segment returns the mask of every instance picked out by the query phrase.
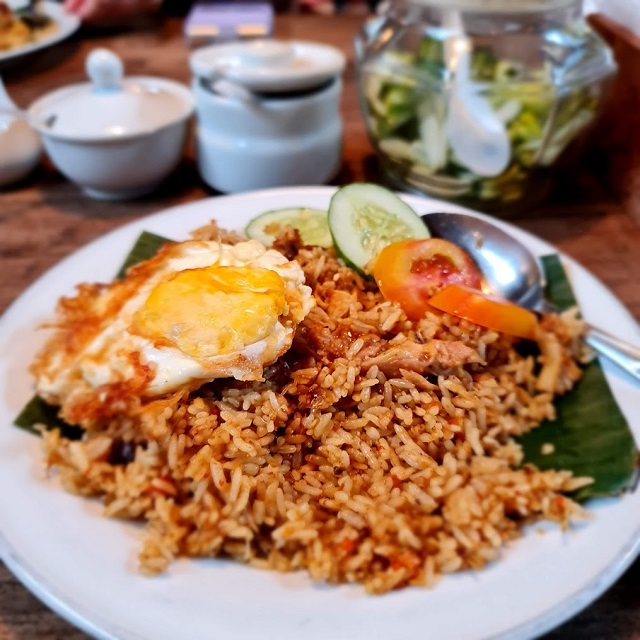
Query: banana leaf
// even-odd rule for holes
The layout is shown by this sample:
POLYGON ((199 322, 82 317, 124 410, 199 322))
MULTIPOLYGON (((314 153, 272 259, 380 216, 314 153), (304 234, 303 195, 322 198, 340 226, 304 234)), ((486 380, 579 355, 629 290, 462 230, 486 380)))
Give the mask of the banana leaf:
MULTIPOLYGON (((599 361, 595 359, 587 365, 579 382, 572 391, 556 400, 557 416, 555 420, 545 422, 519 439, 524 451, 524 461, 542 469, 569 469, 577 476, 589 476, 594 479, 594 483, 579 490, 573 497, 580 500, 615 495, 634 487, 637 483, 640 460, 634 437, 625 418, 617 404, 606 379, 599 361), (545 455, 545 444, 553 445, 552 453, 545 455)), ((575 305, 576 301, 560 260, 555 254, 542 259, 547 281, 546 298, 562 310, 575 305)))
MULTIPOLYGON (((524 450, 524 463, 534 465, 541 469, 569 469, 577 476, 589 476, 594 478, 594 483, 581 489, 572 496, 578 500, 615 495, 635 487, 640 463, 640 457, 633 435, 625 418, 617 404, 598 361, 594 360, 586 366, 583 376, 574 389, 556 401, 557 415, 555 420, 546 422, 518 439, 524 450), (552 453, 542 453, 549 449, 548 444, 552 444, 552 453)), ((49 428, 63 428, 63 435, 72 438, 80 438, 83 430, 66 424, 57 417, 57 409, 48 405, 36 396, 27 405, 15 421, 15 425, 37 434, 33 427, 35 423, 45 424, 49 428)), ((576 304, 571 287, 558 256, 552 255, 542 259, 547 282, 547 299, 563 310, 576 304)), ((116 277, 123 277, 128 267, 140 261, 148 259, 168 240, 145 231, 139 238, 116 277)))
POLYGON ((116 279, 121 279, 125 276, 128 269, 132 266, 138 263, 153 257, 164 244, 171 241, 165 238, 145 231, 141 233, 127 257, 116 275, 116 279))
MULTIPOLYGON (((37 435, 38 431, 33 425, 44 425, 49 429, 60 428, 63 436, 72 440, 81 439, 83 431, 80 427, 68 424, 58 417, 58 408, 50 405, 35 395, 25 406, 14 421, 14 425, 37 435)), ((123 278, 128 268, 138 263, 153 257, 160 247, 170 240, 147 232, 143 232, 139 237, 116 275, 116 279, 123 278)))

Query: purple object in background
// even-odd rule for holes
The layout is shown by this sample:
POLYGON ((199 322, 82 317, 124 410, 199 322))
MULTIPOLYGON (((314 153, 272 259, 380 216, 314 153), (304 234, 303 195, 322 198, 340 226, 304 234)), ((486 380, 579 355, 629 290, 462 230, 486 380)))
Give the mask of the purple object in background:
POLYGON ((217 2, 196 2, 191 9, 185 20, 184 27, 185 36, 192 46, 198 44, 204 44, 211 41, 225 41, 248 38, 269 37, 273 33, 274 11, 270 2, 217 2))

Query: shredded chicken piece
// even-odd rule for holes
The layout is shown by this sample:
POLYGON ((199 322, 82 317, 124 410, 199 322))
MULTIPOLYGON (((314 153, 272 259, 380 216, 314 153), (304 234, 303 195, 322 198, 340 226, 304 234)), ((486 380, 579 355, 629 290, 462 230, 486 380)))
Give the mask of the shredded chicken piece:
POLYGON ((556 387, 560 375, 562 362, 562 348, 558 339, 554 334, 540 331, 537 340, 541 353, 540 360, 542 364, 542 368, 536 382, 536 389, 540 391, 544 391, 552 393, 556 387))
POLYGON ((288 227, 277 236, 273 244, 273 248, 279 251, 290 260, 294 260, 297 256, 301 247, 304 246, 298 230, 290 227, 288 227))
POLYGON ((566 311, 563 318, 550 314, 545 314, 540 323, 541 330, 536 337, 541 354, 538 361, 543 365, 536 381, 536 390, 561 395, 572 389, 575 383, 581 376, 582 372, 576 361, 587 362, 593 357, 589 349, 585 347, 581 339, 584 328, 584 323, 575 317, 575 311, 566 311))
POLYGON ((248 240, 247 236, 242 232, 227 230, 220 227, 214 219, 208 223, 198 228, 191 233, 192 238, 196 240, 214 241, 231 245, 235 245, 248 240))
POLYGON ((435 369, 452 369, 473 363, 481 363, 482 361, 477 351, 458 341, 447 341, 434 339, 424 344, 419 344, 408 340, 399 345, 387 349, 378 355, 363 361, 366 368, 376 365, 387 376, 398 376, 401 370, 413 371, 422 374, 435 369))
POLYGON ((300 325, 294 337, 293 346, 296 351, 302 355, 317 356, 321 357, 341 355, 341 353, 344 349, 344 345, 338 345, 329 326, 330 320, 325 311, 318 307, 315 307, 300 325))

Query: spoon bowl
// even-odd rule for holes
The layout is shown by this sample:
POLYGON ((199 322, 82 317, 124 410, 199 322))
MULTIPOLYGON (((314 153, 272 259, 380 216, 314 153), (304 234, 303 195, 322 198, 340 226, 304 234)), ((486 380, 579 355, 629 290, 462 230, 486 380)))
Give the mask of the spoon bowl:
MULTIPOLYGON (((539 261, 521 242, 492 223, 472 215, 448 212, 433 212, 421 216, 435 237, 439 237, 450 241, 466 250, 473 258, 483 274, 483 288, 489 293, 536 311, 558 311, 544 298, 545 278, 539 261)), ((584 340, 590 347, 616 364, 640 382, 640 348, 621 340, 613 335, 586 323, 584 340)))
POLYGON ((542 269, 538 260, 526 247, 500 228, 480 218, 464 214, 439 212, 425 214, 422 216, 433 235, 450 241, 466 250, 474 259, 483 274, 484 288, 487 293, 499 296, 530 309, 543 310, 545 281, 542 269))

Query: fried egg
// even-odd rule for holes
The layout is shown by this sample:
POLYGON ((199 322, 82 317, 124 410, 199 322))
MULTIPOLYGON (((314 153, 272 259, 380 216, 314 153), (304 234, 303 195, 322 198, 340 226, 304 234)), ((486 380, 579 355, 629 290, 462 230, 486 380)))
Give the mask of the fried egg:
POLYGON ((55 331, 32 366, 38 394, 50 403, 61 405, 63 418, 81 424, 90 418, 112 415, 132 404, 132 399, 149 399, 184 390, 189 391, 215 379, 261 380, 264 369, 290 348, 296 328, 314 305, 312 294, 297 263, 253 240, 232 245, 209 241, 195 240, 165 245, 155 257, 130 269, 125 278, 110 285, 80 285, 77 296, 60 300, 55 331))

